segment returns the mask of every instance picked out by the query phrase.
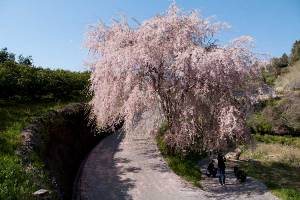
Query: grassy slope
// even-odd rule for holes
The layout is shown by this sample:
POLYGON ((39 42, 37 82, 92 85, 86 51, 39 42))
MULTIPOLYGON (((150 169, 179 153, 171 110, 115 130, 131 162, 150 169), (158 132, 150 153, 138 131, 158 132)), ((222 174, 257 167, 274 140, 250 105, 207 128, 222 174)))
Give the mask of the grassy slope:
POLYGON ((297 62, 291 66, 289 66, 281 76, 276 79, 275 84, 275 89, 279 92, 291 91, 298 90, 300 89, 300 78, 299 80, 300 74, 300 61, 297 62))
POLYGON ((164 141, 164 134, 167 130, 167 126, 166 125, 162 125, 156 138, 157 143, 159 149, 168 165, 175 173, 191 183, 195 186, 197 187, 201 187, 200 183, 201 177, 201 171, 198 165, 197 164, 199 160, 199 157, 190 155, 188 156, 182 156, 178 154, 170 154, 170 152, 164 141))
MULTIPOLYGON (((38 179, 47 180, 47 174, 45 174, 41 171, 36 171, 29 169, 24 169, 21 163, 21 159, 15 154, 15 150, 20 143, 20 133, 23 128, 35 117, 50 110, 54 110, 60 108, 66 104, 53 102, 44 103, 32 102, 28 104, 16 103, 14 102, 0 101, 0 199, 4 199, 8 200, 13 199, 32 199, 31 193, 40 188, 40 186, 33 184, 33 180, 38 179)), ((42 169, 44 165, 37 157, 32 163, 35 169, 42 169)))
POLYGON ((244 160, 240 165, 246 170, 249 175, 258 179, 265 183, 272 192, 279 197, 286 200, 300 200, 300 138, 298 137, 277 136, 263 135, 265 136, 257 135, 255 137, 258 142, 255 150, 253 152, 249 149, 243 152, 241 159, 244 160), (249 161, 244 161, 249 159, 249 161))
MULTIPOLYGON (((255 138, 258 143, 257 148, 253 151, 248 149, 243 153, 242 158, 253 160, 250 162, 243 162, 242 165, 250 175, 264 182, 271 189, 274 194, 283 199, 300 199, 300 137, 283 136, 269 135, 262 135, 256 134, 255 138)), ((288 127, 291 134, 298 135, 299 136, 299 104, 299 97, 300 81, 299 77, 300 73, 300 60, 297 63, 284 69, 281 75, 275 81, 275 89, 281 96, 281 100, 271 100, 262 111, 253 116, 248 122, 250 122, 249 126, 256 132, 275 133, 273 128, 288 127)))

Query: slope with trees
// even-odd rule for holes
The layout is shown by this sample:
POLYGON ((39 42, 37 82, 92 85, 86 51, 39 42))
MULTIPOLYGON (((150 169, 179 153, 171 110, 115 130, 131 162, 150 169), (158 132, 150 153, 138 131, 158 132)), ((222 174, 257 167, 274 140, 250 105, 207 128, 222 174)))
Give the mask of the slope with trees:
POLYGON ((85 94, 84 92, 87 88, 89 84, 89 80, 90 72, 73 72, 66 70, 56 69, 58 70, 52 70, 47 68, 35 67, 31 56, 25 57, 20 54, 18 61, 15 60, 15 54, 8 52, 6 48, 3 48, 0 52, 0 99, 32 100, 45 99, 67 100, 85 98, 85 94))
POLYGON ((292 48, 290 56, 286 57, 286 53, 280 58, 273 58, 266 68, 263 72, 266 83, 271 85, 278 96, 274 99, 270 99, 263 103, 262 108, 259 110, 249 118, 248 123, 254 133, 287 135, 300 135, 300 45, 299 41, 295 41, 292 48))

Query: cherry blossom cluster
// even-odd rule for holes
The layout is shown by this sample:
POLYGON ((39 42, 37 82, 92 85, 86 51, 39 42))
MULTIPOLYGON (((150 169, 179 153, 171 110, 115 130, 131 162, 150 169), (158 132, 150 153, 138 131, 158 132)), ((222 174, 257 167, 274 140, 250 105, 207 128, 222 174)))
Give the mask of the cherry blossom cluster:
POLYGON ((89 64, 92 71, 91 80, 92 84, 91 89, 94 95, 91 103, 99 125, 111 125, 124 118, 127 132, 139 122, 143 113, 158 109, 163 120, 167 121, 169 129, 165 136, 165 140, 170 147, 180 151, 199 151, 220 148, 231 142, 244 141, 249 135, 244 121, 251 105, 255 100, 255 94, 261 85, 260 76, 260 62, 251 51, 253 39, 248 36, 243 36, 223 46, 217 44, 215 36, 218 32, 229 26, 224 23, 212 22, 210 18, 204 18, 196 11, 188 13, 182 11, 173 3, 166 13, 154 17, 137 26, 131 27, 124 17, 120 21, 115 20, 110 26, 100 23, 89 30, 86 45, 92 55, 89 64))

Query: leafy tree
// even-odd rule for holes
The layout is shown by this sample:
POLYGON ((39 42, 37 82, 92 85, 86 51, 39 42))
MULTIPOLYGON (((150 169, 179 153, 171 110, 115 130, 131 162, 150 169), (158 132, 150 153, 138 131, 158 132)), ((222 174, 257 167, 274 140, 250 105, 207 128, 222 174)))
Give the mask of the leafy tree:
POLYGON ((280 59, 281 59, 281 61, 280 65, 281 63, 280 67, 287 67, 289 63, 289 58, 287 54, 285 52, 280 59))
MULTIPOLYGON (((248 108, 255 96, 253 92, 257 90, 259 85, 260 67, 259 62, 250 51, 252 38, 245 36, 235 40, 223 47, 211 42, 216 40, 213 36, 221 30, 226 24, 213 23, 199 16, 197 12, 186 14, 181 11, 173 4, 166 14, 157 16, 145 22, 138 27, 131 28, 125 19, 108 26, 101 23, 90 31, 87 46, 94 57, 90 65, 92 69, 91 79, 92 83, 91 90, 95 93, 91 102, 99 124, 104 125, 113 125, 116 119, 125 118, 125 127, 127 131, 138 125, 139 120, 149 112, 153 113, 151 117, 157 120, 166 120, 170 128, 166 134, 165 141, 171 148, 180 151, 199 151, 224 147, 230 141, 240 141, 249 137, 245 121, 248 108)), ((146 125, 152 131, 154 126, 146 125)))
POLYGON ((280 73, 281 68, 287 67, 289 63, 289 59, 286 53, 284 53, 281 57, 277 58, 272 58, 271 63, 272 66, 273 64, 273 67, 277 69, 279 75, 280 73))
POLYGON ((10 54, 7 50, 7 48, 4 48, 0 50, 0 63, 4 63, 3 62, 11 60, 11 61, 15 61, 15 54, 11 53, 10 54))
POLYGON ((293 45, 291 52, 291 57, 290 55, 291 63, 292 64, 298 61, 299 59, 300 61, 300 40, 296 40, 293 45))
POLYGON ((289 58, 285 52, 281 57, 277 58, 276 57, 271 59, 271 62, 267 65, 265 69, 262 70, 262 74, 264 78, 265 83, 266 83, 269 85, 274 85, 275 81, 278 77, 278 76, 282 74, 282 69, 288 67, 289 63, 289 58))
POLYGON ((27 65, 31 66, 33 63, 33 61, 32 56, 30 56, 24 57, 23 55, 19 55, 18 59, 18 63, 20 64, 27 65))
POLYGON ((28 65, 20 64, 10 60, 0 63, 0 98, 4 99, 13 98, 17 98, 23 100, 29 100, 36 99, 49 98, 63 100, 73 100, 71 99, 85 100, 85 89, 89 84, 89 80, 90 72, 73 72, 65 70, 53 70, 33 67, 28 65))

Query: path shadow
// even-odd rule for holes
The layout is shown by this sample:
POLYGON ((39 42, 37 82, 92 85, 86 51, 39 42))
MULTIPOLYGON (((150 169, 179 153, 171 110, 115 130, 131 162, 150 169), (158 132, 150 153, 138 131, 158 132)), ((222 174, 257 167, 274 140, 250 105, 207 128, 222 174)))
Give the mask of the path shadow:
POLYGON ((119 145, 124 138, 124 132, 118 131, 101 141, 92 151, 89 155, 84 165, 81 177, 77 187, 79 191, 80 189, 79 195, 72 199, 81 200, 132 200, 132 197, 129 193, 130 190, 135 187, 135 181, 131 179, 127 178, 126 179, 122 178, 122 175, 129 172, 132 173, 138 173, 141 169, 137 167, 124 167, 123 164, 132 162, 128 159, 124 158, 114 158, 115 153, 120 151, 119 145))
POLYGON ((264 195, 268 190, 266 186, 262 183, 258 181, 251 177, 247 177, 246 181, 245 183, 241 183, 237 180, 235 176, 231 165, 227 165, 226 172, 226 182, 225 186, 221 186, 218 181, 218 173, 216 178, 208 177, 206 175, 207 161, 204 160, 199 163, 201 168, 202 174, 202 178, 201 185, 203 186, 204 190, 209 192, 212 194, 207 194, 206 197, 209 198, 214 198, 218 200, 225 199, 229 197, 234 198, 234 197, 239 198, 242 196, 246 197, 245 198, 249 197, 249 198, 253 195, 264 195))
POLYGON ((247 171, 249 175, 252 175, 258 178, 264 182, 268 187, 268 188, 276 190, 279 189, 292 189, 296 190, 300 193, 300 165, 299 167, 293 166, 290 164, 284 162, 276 161, 269 161, 268 163, 255 160, 241 160, 238 164, 247 171))

